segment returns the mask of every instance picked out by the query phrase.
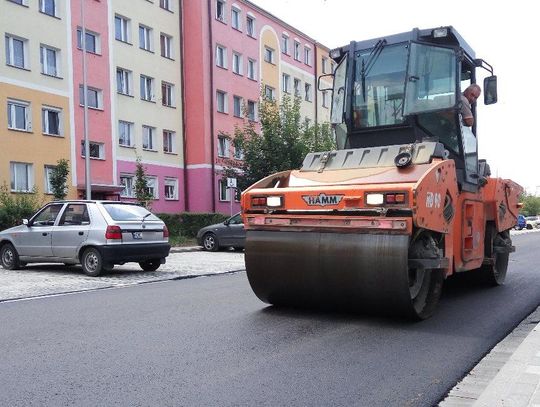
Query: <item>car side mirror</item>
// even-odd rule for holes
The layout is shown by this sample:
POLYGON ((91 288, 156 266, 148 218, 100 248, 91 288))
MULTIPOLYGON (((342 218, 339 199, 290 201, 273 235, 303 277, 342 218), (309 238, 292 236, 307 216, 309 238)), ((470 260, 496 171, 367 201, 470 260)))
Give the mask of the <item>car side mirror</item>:
POLYGON ((24 225, 25 225, 29 227, 30 227, 30 223, 29 223, 28 219, 22 219, 23 226, 24 225))
POLYGON ((497 76, 494 75, 484 78, 484 104, 487 105, 493 104, 497 102, 497 76))
POLYGON ((230 220, 226 220, 222 223, 227 226, 228 226, 230 222, 228 221, 230 220))
POLYGON ((331 77, 333 83, 334 78, 334 74, 325 74, 318 77, 317 86, 319 91, 331 91, 333 90, 333 86, 329 87, 322 87, 321 80, 322 78, 331 77))

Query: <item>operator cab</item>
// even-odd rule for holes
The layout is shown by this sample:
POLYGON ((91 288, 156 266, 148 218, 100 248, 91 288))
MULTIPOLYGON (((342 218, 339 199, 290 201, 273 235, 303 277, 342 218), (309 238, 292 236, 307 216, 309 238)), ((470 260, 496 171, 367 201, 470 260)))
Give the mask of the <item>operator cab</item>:
MULTIPOLYGON (((455 160, 458 174, 458 183, 463 190, 478 191, 479 179, 486 174, 479 173, 476 134, 476 108, 472 106, 474 124, 472 128, 464 125, 461 116, 462 92, 467 86, 476 82, 476 68, 481 67, 493 73, 491 66, 475 56, 474 52, 452 26, 433 29, 419 30, 361 42, 352 42, 347 46, 332 50, 330 55, 338 64, 334 73, 333 97, 331 119, 335 130, 338 149, 360 148, 390 145, 413 145, 420 142, 435 141, 443 144, 445 157, 455 160)), ((496 77, 492 75, 484 80, 483 94, 485 105, 497 102, 496 77)))

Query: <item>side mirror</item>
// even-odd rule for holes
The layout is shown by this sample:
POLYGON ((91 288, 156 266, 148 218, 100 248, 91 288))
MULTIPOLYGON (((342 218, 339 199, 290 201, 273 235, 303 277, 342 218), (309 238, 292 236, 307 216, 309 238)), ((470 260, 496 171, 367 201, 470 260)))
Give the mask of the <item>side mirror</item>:
POLYGON ((30 225, 28 219, 22 219, 23 226, 24 225, 25 225, 29 227, 30 225))
POLYGON ((325 74, 318 77, 317 86, 318 90, 321 91, 331 91, 333 90, 333 86, 322 88, 321 79, 327 77, 331 77, 333 83, 334 78, 334 74, 325 74))
POLYGON ((226 226, 228 226, 230 222, 228 221, 230 220, 226 220, 222 223, 226 226))
POLYGON ((484 104, 489 105, 493 104, 497 102, 497 76, 494 75, 484 78, 484 104))

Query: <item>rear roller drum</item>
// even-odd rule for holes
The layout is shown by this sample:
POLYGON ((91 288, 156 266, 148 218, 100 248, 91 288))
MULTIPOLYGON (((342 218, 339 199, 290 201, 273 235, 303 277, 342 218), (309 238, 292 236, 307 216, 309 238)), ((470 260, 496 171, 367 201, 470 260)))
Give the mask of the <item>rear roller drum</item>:
POLYGON ((481 281, 492 286, 498 286, 504 284, 507 272, 510 249, 512 245, 508 230, 498 233, 495 227, 491 222, 486 225, 485 244, 485 258, 487 263, 482 266, 479 271, 481 281))

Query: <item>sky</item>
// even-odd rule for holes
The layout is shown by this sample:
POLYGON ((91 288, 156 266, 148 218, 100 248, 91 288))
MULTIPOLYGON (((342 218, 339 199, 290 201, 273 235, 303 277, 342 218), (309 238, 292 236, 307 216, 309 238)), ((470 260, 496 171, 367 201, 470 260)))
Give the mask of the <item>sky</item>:
MULTIPOLYGON (((477 58, 482 58, 494 67, 494 73, 498 78, 498 104, 485 106, 481 97, 477 106, 477 132, 479 148, 479 158, 485 158, 491 167, 492 175, 511 179, 524 187, 530 193, 540 195, 540 127, 536 120, 540 120, 540 103, 534 96, 540 97, 540 78, 535 80, 535 74, 540 64, 540 53, 539 49, 540 33, 537 13, 532 10, 533 3, 518 0, 513 2, 494 2, 479 0, 444 2, 437 0, 388 0, 380 1, 352 0, 251 0, 252 2, 331 49, 348 44, 352 40, 364 40, 407 31, 417 27, 421 29, 452 25, 476 52, 477 58)), ((482 80, 487 71, 476 70, 482 80)))

